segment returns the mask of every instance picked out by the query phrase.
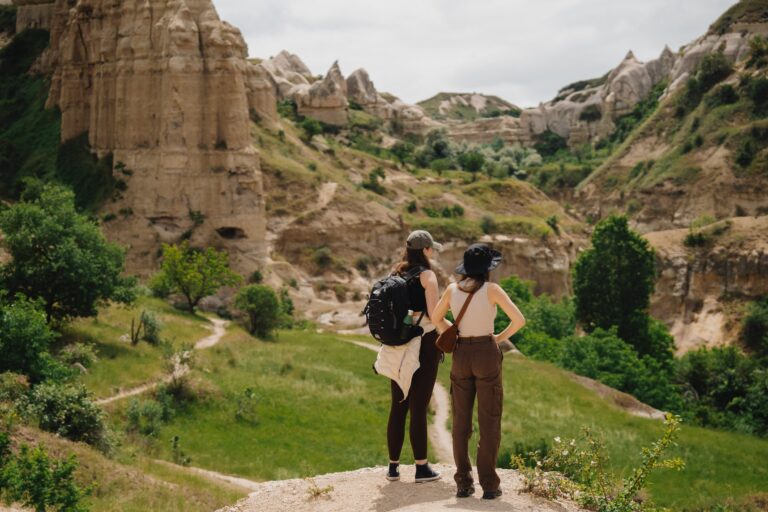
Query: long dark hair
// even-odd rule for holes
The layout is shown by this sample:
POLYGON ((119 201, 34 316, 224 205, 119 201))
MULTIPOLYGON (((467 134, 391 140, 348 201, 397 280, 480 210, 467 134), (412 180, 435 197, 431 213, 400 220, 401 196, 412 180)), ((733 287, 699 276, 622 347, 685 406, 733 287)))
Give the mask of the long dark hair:
POLYGON ((477 291, 485 282, 489 281, 489 273, 487 272, 483 274, 474 274, 462 275, 457 285, 460 290, 470 293, 477 291))
POLYGON ((431 270, 431 266, 429 260, 424 253, 424 249, 413 249, 405 248, 400 262, 396 264, 393 270, 394 273, 405 273, 417 266, 421 266, 431 270))

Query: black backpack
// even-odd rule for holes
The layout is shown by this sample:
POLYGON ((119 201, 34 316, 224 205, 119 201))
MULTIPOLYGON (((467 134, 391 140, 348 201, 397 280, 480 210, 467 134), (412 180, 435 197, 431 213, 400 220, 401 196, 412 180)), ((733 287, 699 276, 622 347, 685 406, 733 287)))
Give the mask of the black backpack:
POLYGON ((362 313, 366 318, 366 322, 373 337, 382 344, 394 346, 402 345, 423 333, 423 328, 418 325, 423 317, 423 311, 415 325, 409 325, 404 322, 410 308, 410 302, 407 287, 409 281, 417 276, 425 269, 420 266, 411 270, 403 277, 393 274, 377 281, 373 286, 367 303, 362 313))

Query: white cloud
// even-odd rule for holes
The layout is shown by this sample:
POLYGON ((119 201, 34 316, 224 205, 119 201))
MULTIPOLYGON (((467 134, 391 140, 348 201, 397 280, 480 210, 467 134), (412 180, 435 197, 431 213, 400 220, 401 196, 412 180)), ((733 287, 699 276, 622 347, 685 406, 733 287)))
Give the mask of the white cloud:
POLYGON ((520 106, 530 106, 551 98, 560 87, 577 80, 599 76, 617 64, 631 48, 640 60, 654 59, 667 43, 674 50, 704 33, 708 27, 735 0, 476 0, 472 2, 457 0, 390 0, 383 4, 359 0, 214 0, 221 17, 240 28, 254 57, 269 57, 284 49, 299 55, 315 74, 324 73, 337 58, 345 75, 362 66, 368 71, 379 90, 391 92, 410 102, 416 102, 441 91, 472 91, 496 94, 520 106))

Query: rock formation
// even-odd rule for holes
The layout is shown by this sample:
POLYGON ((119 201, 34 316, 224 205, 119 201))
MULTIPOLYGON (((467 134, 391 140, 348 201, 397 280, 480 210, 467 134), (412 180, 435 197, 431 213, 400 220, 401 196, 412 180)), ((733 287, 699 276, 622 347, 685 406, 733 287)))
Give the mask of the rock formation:
POLYGON ((50 0, 13 0, 13 4, 17 6, 16 17, 16 33, 20 32, 25 29, 29 28, 50 29, 52 24, 54 12, 54 1, 50 0))
POLYGON ((277 88, 275 83, 268 72, 263 65, 249 62, 247 67, 246 82, 246 86, 250 117, 255 120, 277 121, 277 88))
POLYGON ((740 326, 740 304, 768 294, 768 242, 764 235, 768 230, 768 217, 738 217, 729 219, 727 231, 710 246, 697 249, 686 247, 683 242, 688 230, 679 229, 649 233, 645 235, 656 251, 659 276, 651 302, 651 315, 665 321, 676 340, 677 351, 682 352, 702 346, 732 344, 738 341, 740 326))
POLYGON ((347 124, 348 103, 347 96, 347 85, 336 60, 322 80, 314 82, 310 86, 299 89, 293 95, 296 102, 299 114, 310 117, 331 125, 342 126, 347 124))
POLYGON ((394 110, 391 104, 377 91, 366 70, 361 68, 356 70, 347 77, 347 89, 348 99, 360 105, 365 111, 386 121, 391 120, 394 110))
POLYGON ((156 265, 158 242, 177 242, 182 238, 191 238, 191 243, 228 248, 233 266, 240 271, 252 270, 263 257, 264 235, 264 204, 257 152, 251 144, 249 126, 248 69, 246 46, 238 30, 219 18, 210 0, 156 0, 115 3, 107 0, 80 0, 73 6, 69 0, 56 0, 51 33, 51 48, 54 54, 54 70, 48 105, 61 109, 61 136, 64 141, 87 131, 91 148, 99 154, 112 153, 116 177, 124 180, 128 187, 115 204, 106 208, 122 212, 118 219, 105 225, 108 235, 128 247, 128 271, 148 272, 156 265))
POLYGON ((298 56, 283 50, 276 56, 262 62, 262 66, 269 73, 277 88, 278 100, 283 100, 291 98, 290 91, 297 85, 309 85, 313 79, 313 75, 309 69, 298 56))

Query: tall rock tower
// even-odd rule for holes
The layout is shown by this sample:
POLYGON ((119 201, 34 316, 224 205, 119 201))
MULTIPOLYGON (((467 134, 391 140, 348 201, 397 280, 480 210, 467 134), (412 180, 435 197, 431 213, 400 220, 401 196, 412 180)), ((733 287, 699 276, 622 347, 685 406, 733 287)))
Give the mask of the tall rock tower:
POLYGON ((128 247, 128 271, 143 273, 157 265, 159 242, 177 242, 187 237, 193 245, 208 245, 228 249, 232 266, 242 272, 251 272, 265 256, 265 212, 258 153, 252 145, 249 131, 248 69, 246 45, 238 29, 219 19, 211 0, 56 0, 51 28, 51 46, 54 72, 47 105, 60 108, 62 142, 86 132, 92 149, 101 155, 112 154, 115 175, 126 182, 125 191, 105 210, 120 214, 105 226, 109 237, 128 247))

